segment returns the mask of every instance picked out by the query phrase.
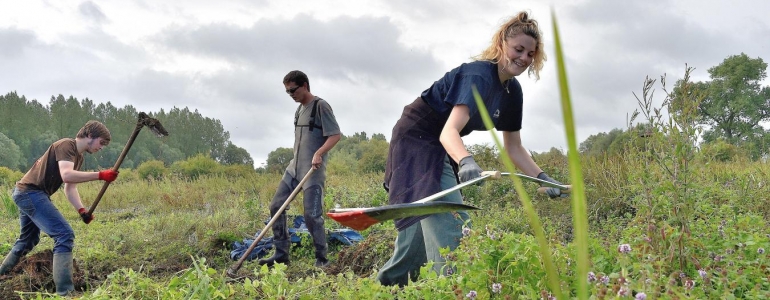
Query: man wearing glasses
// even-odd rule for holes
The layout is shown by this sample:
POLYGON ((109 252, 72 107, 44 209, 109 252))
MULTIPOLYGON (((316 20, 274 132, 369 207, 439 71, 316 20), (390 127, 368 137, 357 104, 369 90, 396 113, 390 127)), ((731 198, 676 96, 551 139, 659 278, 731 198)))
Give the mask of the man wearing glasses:
MULTIPOLYGON (((275 215, 304 176, 311 168, 316 169, 302 187, 303 192, 304 216, 307 228, 313 240, 316 260, 315 266, 321 268, 328 265, 327 252, 327 241, 324 227, 323 210, 323 190, 326 177, 325 171, 328 153, 337 143, 341 137, 341 133, 331 107, 327 102, 311 93, 309 81, 307 75, 300 71, 296 70, 288 73, 283 80, 286 93, 296 102, 300 103, 295 114, 294 122, 295 130, 294 155, 286 170, 270 205, 271 216, 275 215)), ((259 260, 259 264, 271 266, 277 263, 289 264, 290 241, 285 210, 273 224, 273 240, 275 247, 275 253, 271 257, 259 260)))

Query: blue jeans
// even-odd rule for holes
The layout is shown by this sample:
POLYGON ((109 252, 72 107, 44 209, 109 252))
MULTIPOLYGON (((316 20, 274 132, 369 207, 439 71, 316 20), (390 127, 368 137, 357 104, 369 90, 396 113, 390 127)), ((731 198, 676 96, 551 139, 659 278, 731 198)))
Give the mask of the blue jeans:
MULTIPOLYGON (((462 234, 462 227, 469 219, 469 215, 464 211, 459 211, 452 213, 444 213, 434 214, 399 232, 396 241, 393 255, 378 272, 377 279, 384 285, 396 285, 403 286, 407 285, 409 280, 416 280, 419 274, 419 269, 429 261, 434 261, 433 271, 439 274, 445 275, 455 270, 445 269, 445 258, 440 255, 439 249, 447 247, 451 250, 458 248, 462 234)), ((455 174, 447 158, 445 158, 441 182, 441 189, 446 190, 457 185, 455 174)), ((434 201, 440 201, 456 203, 462 203, 462 196, 458 190, 434 201)))
POLYGON ((18 189, 14 189, 12 197, 20 211, 20 235, 10 252, 19 256, 23 256, 30 252, 40 241, 40 234, 41 230, 54 239, 54 244, 53 253, 61 253, 72 252, 75 237, 73 229, 58 210, 53 204, 49 196, 43 191, 35 190, 19 191, 18 189))

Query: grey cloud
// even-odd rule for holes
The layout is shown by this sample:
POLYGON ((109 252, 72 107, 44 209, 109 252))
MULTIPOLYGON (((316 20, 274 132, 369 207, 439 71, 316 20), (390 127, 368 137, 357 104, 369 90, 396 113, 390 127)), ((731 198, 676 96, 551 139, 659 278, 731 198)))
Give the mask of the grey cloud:
POLYGON ((36 39, 35 33, 29 30, 24 30, 11 27, 12 28, 0 29, 0 59, 10 59, 20 57, 25 48, 32 46, 36 39))
POLYGON ((91 1, 85 1, 78 6, 78 11, 79 9, 80 14, 86 17, 95 23, 100 24, 106 22, 107 18, 98 5, 91 1))
POLYGON ((398 43, 400 31, 386 18, 360 17, 362 18, 340 17, 325 22, 317 20, 307 15, 299 15, 289 20, 260 20, 248 29, 226 24, 215 24, 194 28, 170 28, 158 37, 158 41, 177 52, 203 55, 223 59, 255 69, 301 69, 309 74, 331 79, 344 79, 357 82, 362 81, 375 85, 394 84, 401 86, 409 86, 414 79, 429 74, 434 74, 439 68, 439 63, 428 53, 412 49, 408 49, 398 43))

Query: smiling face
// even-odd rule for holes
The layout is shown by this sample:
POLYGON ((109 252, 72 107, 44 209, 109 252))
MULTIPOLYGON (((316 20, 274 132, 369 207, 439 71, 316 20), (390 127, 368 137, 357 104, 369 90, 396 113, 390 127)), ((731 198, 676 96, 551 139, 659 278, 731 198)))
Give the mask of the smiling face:
POLYGON ((506 38, 504 45, 505 55, 504 59, 498 67, 501 74, 501 79, 506 80, 523 73, 532 63, 537 50, 537 41, 531 36, 524 34, 518 34, 514 36, 506 38))

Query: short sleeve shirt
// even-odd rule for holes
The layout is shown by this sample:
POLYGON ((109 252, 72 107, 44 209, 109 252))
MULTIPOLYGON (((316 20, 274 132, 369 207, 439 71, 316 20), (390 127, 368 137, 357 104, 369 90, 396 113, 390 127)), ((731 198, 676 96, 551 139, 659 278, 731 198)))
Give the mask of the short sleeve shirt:
MULTIPOLYGON (((296 115, 296 119, 294 149, 294 156, 286 170, 291 176, 300 181, 312 166, 312 158, 315 153, 325 142, 329 136, 340 134, 341 132, 331 107, 328 102, 319 97, 314 97, 316 98, 305 106, 300 105, 296 115), (311 118, 313 107, 317 100, 316 114, 314 120, 314 124, 309 124, 311 118)), ((310 179, 306 182, 305 186, 311 186, 317 184, 322 184, 325 180, 325 168, 328 161, 328 152, 322 156, 323 161, 322 166, 314 172, 310 179)))
POLYGON ((78 153, 75 139, 66 138, 54 142, 38 160, 33 165, 17 184, 17 188, 21 190, 41 190, 50 195, 54 194, 63 184, 58 162, 61 161, 69 161, 74 163, 74 169, 79 170, 82 166, 84 159, 82 154, 78 153))
POLYGON ((486 130, 473 94, 472 87, 476 87, 497 130, 504 131, 519 131, 522 125, 523 93, 520 84, 515 77, 502 83, 500 82, 497 68, 497 64, 487 61, 475 61, 470 63, 466 63, 448 72, 422 93, 421 97, 437 112, 443 116, 448 117, 453 107, 457 105, 466 105, 469 109, 470 118, 465 127, 461 130, 460 135, 464 136, 475 130, 486 130))

